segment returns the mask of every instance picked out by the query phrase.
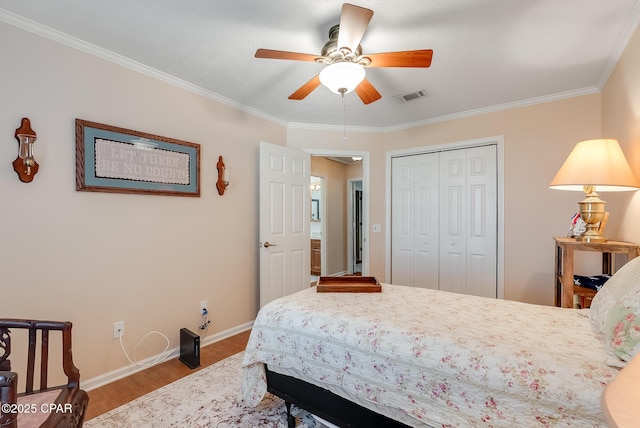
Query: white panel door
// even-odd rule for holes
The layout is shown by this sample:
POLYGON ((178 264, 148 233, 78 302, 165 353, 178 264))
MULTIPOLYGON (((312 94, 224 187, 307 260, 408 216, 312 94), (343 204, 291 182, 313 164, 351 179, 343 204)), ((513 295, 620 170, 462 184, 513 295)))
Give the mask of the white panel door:
POLYGON ((415 216, 414 201, 415 190, 414 186, 415 162, 413 156, 394 158, 392 162, 392 248, 391 252, 392 262, 391 283, 411 286, 415 285, 414 279, 415 261, 415 231, 414 220, 415 216))
POLYGON ((393 283, 497 298, 497 174, 496 145, 490 145, 392 158, 391 279, 393 283))
POLYGON ((440 290, 497 298, 497 177, 496 146, 483 146, 459 150, 441 152, 440 193, 440 290))
POLYGON ((415 264, 416 268, 415 275, 415 285, 424 288, 439 289, 439 235, 438 231, 439 225, 438 202, 439 188, 438 181, 439 165, 439 158, 437 153, 415 156, 415 264))
POLYGON ((260 147, 260 307, 275 299, 301 290, 310 285, 310 233, 309 229, 310 209, 309 183, 310 179, 310 155, 302 151, 272 144, 261 142, 260 147))
POLYGON ((467 254, 467 282, 470 290, 469 294, 497 298, 497 292, 497 189, 497 167, 496 146, 483 146, 467 150, 467 179, 468 199, 467 254))
POLYGON ((438 153, 396 158, 392 159, 392 266, 391 283, 438 289, 438 214, 437 210, 438 196, 438 153))
POLYGON ((468 293, 466 277, 466 243, 467 227, 466 180, 466 154, 464 150, 454 150, 440 153, 441 166, 440 173, 439 205, 440 227, 440 275, 439 288, 443 290, 460 293, 468 293))

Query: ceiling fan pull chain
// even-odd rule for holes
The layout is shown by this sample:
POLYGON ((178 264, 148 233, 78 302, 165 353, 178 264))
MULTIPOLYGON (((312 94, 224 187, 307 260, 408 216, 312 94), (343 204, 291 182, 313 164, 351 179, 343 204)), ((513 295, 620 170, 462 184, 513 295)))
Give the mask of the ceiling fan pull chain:
POLYGON ((341 95, 342 95, 343 111, 343 141, 346 142, 347 142, 346 128, 346 103, 344 95, 344 91, 341 95))

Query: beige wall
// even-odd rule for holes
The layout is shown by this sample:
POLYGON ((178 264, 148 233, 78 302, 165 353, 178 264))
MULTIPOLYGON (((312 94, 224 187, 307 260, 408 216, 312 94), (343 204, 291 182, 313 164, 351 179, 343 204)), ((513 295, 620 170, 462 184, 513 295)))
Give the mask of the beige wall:
POLYGON ((348 166, 346 172, 347 177, 345 177, 349 180, 361 180, 363 177, 363 167, 361 162, 360 162, 349 165, 348 166))
POLYGON ((337 147, 341 150, 367 150, 370 154, 370 199, 369 204, 370 274, 384 279, 386 274, 385 264, 388 251, 385 233, 372 233, 371 226, 376 223, 386 225, 386 153, 395 150, 446 144, 494 136, 504 136, 504 259, 505 298, 543 304, 553 304, 553 273, 554 249, 552 237, 566 234, 571 216, 577 211, 577 201, 581 199, 582 194, 547 189, 549 183, 577 141, 600 136, 600 94, 595 94, 559 101, 519 108, 382 134, 352 132, 348 134, 348 142, 343 142, 340 131, 288 130, 288 145, 306 149, 321 147, 329 150, 337 147))
MULTIPOLYGON (((369 170, 368 225, 383 224, 382 234, 369 232, 369 273, 384 279, 388 249, 386 238, 386 152, 405 148, 438 145, 492 136, 504 136, 505 298, 551 305, 553 298, 553 235, 564 235, 581 194, 547 189, 547 185, 576 142, 605 134, 619 138, 636 172, 640 174, 637 116, 640 103, 638 76, 638 35, 633 39, 603 93, 498 112, 392 132, 349 132, 345 143, 341 130, 327 131, 281 126, 164 82, 0 23, 0 53, 4 59, 0 89, 0 127, 6 143, 0 144, 0 194, 3 198, 0 228, 0 294, 4 317, 66 319, 74 322, 74 356, 85 380, 127 365, 117 342, 111 338, 113 321, 126 320, 125 343, 130 350, 147 331, 161 330, 176 344, 179 327, 197 328, 199 300, 208 300, 213 324, 210 333, 225 331, 251 322, 258 308, 258 142, 262 140, 307 150, 366 152, 369 170), (192 198, 75 192, 75 117, 198 143, 202 146, 202 197, 192 198), (23 116, 30 117, 37 137, 39 172, 32 184, 21 184, 10 166, 17 153, 13 134, 23 116), (215 162, 221 153, 231 171, 231 185, 224 197, 217 196, 215 162)), ((613 217, 608 227, 619 239, 639 241, 640 194, 609 202, 613 217)), ((138 359, 159 352, 165 344, 154 339, 141 348, 138 359)))
POLYGON ((566 234, 571 216, 577 211, 577 202, 583 196, 579 193, 550 190, 547 186, 577 141, 600 135, 600 96, 596 94, 461 119, 393 133, 386 136, 385 145, 387 150, 416 146, 442 144, 500 135, 504 136, 504 278, 505 298, 543 304, 553 304, 553 273, 554 249, 552 237, 566 234))
MULTIPOLYGON (((178 331, 183 326, 195 331, 200 322, 199 301, 208 300, 212 334, 252 322, 258 309, 258 141, 285 144, 286 129, 180 88, 4 24, 0 22, 0 55, 3 59, 0 83, 0 135, 0 193, 2 200, 0 231, 0 297, 3 317, 71 320, 74 324, 74 356, 84 381, 128 364, 117 341, 112 338, 113 321, 126 321, 124 342, 130 351, 146 332, 157 329, 170 337, 172 348, 178 345, 178 331), (77 192, 75 188, 75 118, 80 118, 201 144, 201 198, 77 192), (31 184, 21 183, 10 165, 18 153, 13 134, 23 116, 28 116, 38 136, 36 157, 41 169, 31 184), (222 198, 215 189, 217 156, 223 155, 231 173, 231 185, 222 198)), ((140 348, 137 359, 161 352, 165 345, 161 338, 153 337, 140 348)))
MULTIPOLYGON (((615 68, 602 92, 602 123, 603 133, 602 137, 618 139, 635 174, 636 178, 640 179, 640 81, 638 77, 640 73, 640 29, 636 31, 615 68)), ((619 194, 603 193, 600 197, 609 202, 607 208, 611 213, 611 217, 616 219, 620 226, 617 236, 622 239, 640 244, 640 192, 626 193, 619 194)))

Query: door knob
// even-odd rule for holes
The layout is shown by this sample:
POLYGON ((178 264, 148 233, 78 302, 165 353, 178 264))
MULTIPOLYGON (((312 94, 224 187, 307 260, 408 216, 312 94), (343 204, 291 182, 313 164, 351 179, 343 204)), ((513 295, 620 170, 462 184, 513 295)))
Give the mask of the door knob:
POLYGON ((272 246, 276 246, 276 244, 272 244, 267 241, 264 243, 264 247, 267 248, 272 246))

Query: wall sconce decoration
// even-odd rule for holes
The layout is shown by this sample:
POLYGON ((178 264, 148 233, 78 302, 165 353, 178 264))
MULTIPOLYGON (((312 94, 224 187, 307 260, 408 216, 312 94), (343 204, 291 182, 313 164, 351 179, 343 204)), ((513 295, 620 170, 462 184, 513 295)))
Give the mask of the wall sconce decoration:
POLYGON ((223 195, 226 189, 229 184, 229 174, 227 169, 224 163, 222 156, 219 156, 219 159, 217 163, 218 179, 216 183, 216 187, 218 191, 219 195, 223 195))
POLYGON ((39 164, 35 161, 34 156, 35 151, 34 144, 36 140, 36 134, 30 126, 30 120, 27 118, 22 118, 21 126, 15 131, 15 137, 18 141, 19 145, 19 149, 18 156, 13 163, 13 167, 21 181, 27 183, 32 181, 39 168, 39 164))

